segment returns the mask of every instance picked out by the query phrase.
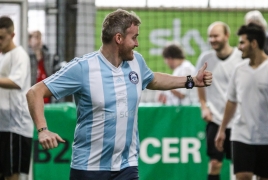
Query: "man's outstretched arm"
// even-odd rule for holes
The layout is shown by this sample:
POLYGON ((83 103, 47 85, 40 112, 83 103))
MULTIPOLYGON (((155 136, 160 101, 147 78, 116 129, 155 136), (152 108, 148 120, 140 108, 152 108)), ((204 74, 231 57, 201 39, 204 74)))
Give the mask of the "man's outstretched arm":
MULTIPOLYGON (((156 72, 155 74, 154 72, 154 79, 148 84, 147 89, 156 90, 167 90, 181 88, 185 88, 185 84, 187 80, 187 77, 180 77, 167 74, 163 73, 156 72)), ((195 87, 199 87, 210 86, 212 82, 212 73, 208 71, 206 71, 207 63, 205 63, 202 68, 198 71, 198 74, 194 77, 193 78, 194 84, 195 82, 195 87)))

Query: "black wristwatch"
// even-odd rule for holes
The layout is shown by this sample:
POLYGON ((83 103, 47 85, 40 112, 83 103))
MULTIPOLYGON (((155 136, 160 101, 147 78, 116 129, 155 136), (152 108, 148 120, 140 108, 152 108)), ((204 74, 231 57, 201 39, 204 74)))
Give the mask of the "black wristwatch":
POLYGON ((192 77, 190 76, 192 75, 188 75, 187 78, 187 80, 185 84, 186 89, 192 89, 193 88, 195 84, 192 77))

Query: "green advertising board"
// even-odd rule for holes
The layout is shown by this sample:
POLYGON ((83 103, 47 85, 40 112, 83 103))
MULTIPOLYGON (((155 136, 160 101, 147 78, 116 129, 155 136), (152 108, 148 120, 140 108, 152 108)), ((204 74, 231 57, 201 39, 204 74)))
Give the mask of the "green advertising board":
MULTIPOLYGON (((205 128, 205 122, 201 119, 200 108, 195 106, 189 107, 182 106, 178 107, 160 106, 162 107, 139 107, 139 119, 140 149, 140 159, 139 164, 140 180, 147 180, 203 180, 207 180, 208 164, 208 159, 206 155, 205 128)), ((227 180, 230 179, 230 162, 225 159, 221 175, 221 179, 227 180)))
MULTIPOLYGON (((165 64, 161 56, 162 48, 169 42, 173 41, 180 44, 185 51, 186 57, 189 60, 195 65, 200 53, 209 49, 210 49, 208 42, 207 29, 210 24, 215 21, 222 21, 228 24, 231 30, 230 43, 233 46, 237 46, 238 40, 236 33, 238 29, 244 22, 244 16, 248 10, 228 9, 230 10, 222 9, 185 9, 143 8, 134 8, 132 9, 128 8, 127 10, 134 11, 140 18, 142 23, 140 26, 138 40, 140 45, 135 50, 142 54, 146 61, 148 66, 154 71, 158 71, 170 73, 172 72, 165 64)), ((102 23, 106 15, 117 8, 112 9, 98 9, 96 14, 95 49, 99 49, 101 45, 101 29, 102 23)), ((262 12, 265 18, 268 18, 268 11, 262 12)))
POLYGON ((45 106, 45 116, 47 120, 48 126, 51 131, 56 133, 60 135, 66 142, 64 143, 60 143, 58 147, 54 149, 50 150, 43 150, 42 146, 38 142, 37 130, 34 131, 33 154, 33 180, 65 180, 69 179, 70 167, 72 148, 71 150, 73 139, 75 126, 76 124, 76 109, 74 103, 65 103, 63 104, 51 104, 45 106))
MULTIPOLYGON (((206 146, 205 141, 205 123, 200 117, 200 108, 195 106, 187 107, 175 107, 162 106, 158 107, 139 107, 138 117, 140 144, 139 172, 140 180, 205 180, 207 175, 208 161, 205 151, 206 146)), ((66 140, 66 143, 61 143, 57 148, 50 150, 43 150, 38 141, 36 130, 34 136, 34 149, 33 180, 65 180, 69 178, 71 155, 71 149, 76 121, 76 112, 75 105, 71 103, 66 104, 54 104, 45 106, 45 114, 48 124, 50 130, 57 133, 66 140)), ((229 162, 225 161, 223 166, 221 178, 225 180, 229 179, 230 174, 229 162)))

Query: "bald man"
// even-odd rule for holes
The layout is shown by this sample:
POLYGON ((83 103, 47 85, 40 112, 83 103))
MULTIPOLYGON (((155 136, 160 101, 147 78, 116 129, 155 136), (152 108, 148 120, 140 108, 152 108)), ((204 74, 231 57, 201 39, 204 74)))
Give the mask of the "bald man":
MULTIPOLYGON (((213 80, 214 84, 207 88, 198 88, 198 94, 200 102, 201 107, 202 117, 207 123, 206 131, 207 149, 207 154, 209 157, 209 163, 208 180, 220 180, 220 172, 222 165, 222 161, 224 157, 231 159, 231 148, 229 138, 230 134, 231 122, 226 130, 226 140, 224 146, 224 150, 225 151, 221 152, 216 149, 214 141, 217 134, 218 129, 224 114, 225 104, 227 101, 226 94, 229 81, 233 70, 236 64, 242 61, 241 52, 236 48, 229 46, 230 28, 226 23, 218 21, 211 24, 208 28, 208 36, 212 49, 208 51, 201 54, 199 58, 196 67, 198 70, 204 62, 208 62, 208 70, 214 74, 213 80)), ((237 118, 235 115, 233 119, 237 118)))

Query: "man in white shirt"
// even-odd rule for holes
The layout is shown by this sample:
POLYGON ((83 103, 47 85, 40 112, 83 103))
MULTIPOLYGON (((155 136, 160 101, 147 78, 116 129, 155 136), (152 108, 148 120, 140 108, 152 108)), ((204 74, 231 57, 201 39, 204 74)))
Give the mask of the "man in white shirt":
POLYGON ((214 76, 213 79, 214 83, 210 87, 206 88, 198 88, 198 93, 201 106, 202 117, 207 123, 206 131, 207 149, 207 154, 210 158, 209 163, 208 180, 220 180, 220 172, 222 165, 222 161, 225 155, 226 159, 231 159, 231 151, 229 138, 230 134, 231 122, 226 131, 227 136, 225 146, 224 152, 221 152, 216 149, 214 141, 220 124, 224 113, 225 104, 227 100, 226 97, 226 93, 228 85, 232 72, 234 69, 235 65, 242 61, 241 52, 236 48, 230 47, 229 42, 230 30, 227 24, 222 22, 214 22, 209 26, 208 31, 209 41, 213 49, 208 51, 201 54, 198 60, 196 67, 197 69, 201 67, 202 63, 208 62, 208 69, 213 72, 214 76))
POLYGON ((237 119, 233 122, 231 139, 233 152, 232 156, 236 178, 240 180, 245 180, 252 179, 253 174, 257 175, 259 180, 268 180, 268 173, 267 169, 268 165, 268 115, 267 116, 268 108, 268 58, 263 49, 265 42, 265 32, 263 28, 257 24, 249 23, 251 24, 241 26, 238 32, 239 38, 239 48, 242 52, 242 58, 249 58, 236 67, 231 79, 228 89, 228 99, 225 110, 224 117, 218 132, 216 140, 216 146, 221 152, 223 149, 223 144, 225 140, 225 130, 234 114, 237 106, 237 111, 239 115, 237 119))
MULTIPOLYGON (((166 64, 168 65, 170 69, 174 70, 173 71, 172 75, 175 76, 185 76, 190 75, 194 76, 196 72, 195 68, 190 61, 186 60, 183 51, 181 47, 175 44, 168 44, 163 50, 162 55, 166 64)), ((162 91, 159 93, 157 98, 160 103, 167 105, 174 105, 172 106, 181 105, 188 105, 197 104, 197 92, 196 88, 190 89, 185 89, 179 88, 181 89, 175 89, 168 91, 162 91)))
POLYGON ((13 22, 9 17, 3 16, 0 19, 0 52, 3 52, 0 55, 0 178, 4 176, 6 180, 18 180, 20 173, 28 174, 30 164, 31 148, 33 132, 33 122, 30 116, 29 111, 27 106, 26 95, 27 90, 30 88, 30 63, 28 53, 21 47, 15 45, 13 41, 14 33, 14 27, 13 22))

